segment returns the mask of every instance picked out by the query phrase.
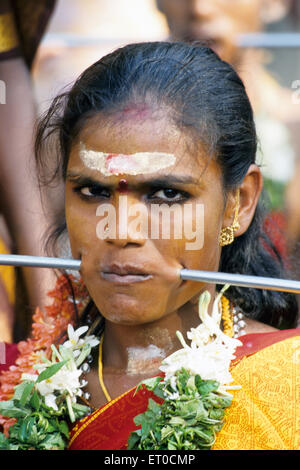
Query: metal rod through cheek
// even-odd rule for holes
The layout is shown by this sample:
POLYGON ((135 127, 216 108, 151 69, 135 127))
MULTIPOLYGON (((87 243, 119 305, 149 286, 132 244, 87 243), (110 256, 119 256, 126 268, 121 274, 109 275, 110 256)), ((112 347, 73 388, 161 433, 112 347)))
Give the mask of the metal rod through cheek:
POLYGON ((182 280, 188 280, 200 282, 205 282, 217 284, 229 284, 232 286, 246 287, 251 288, 271 290, 295 293, 300 293, 300 282, 298 281, 274 278, 263 277, 226 273, 219 272, 201 271, 184 269, 180 271, 180 276, 182 280))
POLYGON ((68 259, 51 257, 44 257, 24 255, 0 254, 0 265, 5 265, 18 266, 29 267, 50 268, 72 270, 80 270, 81 260, 68 259))
MULTIPOLYGON (((181 279, 199 282, 204 282, 216 284, 228 284, 235 286, 262 289, 288 292, 295 293, 300 293, 300 281, 254 276, 217 272, 183 269, 179 273, 181 279)), ((79 271, 81 266, 81 260, 78 260, 66 258, 44 257, 20 255, 0 254, 0 265, 4 265, 61 269, 79 271)))

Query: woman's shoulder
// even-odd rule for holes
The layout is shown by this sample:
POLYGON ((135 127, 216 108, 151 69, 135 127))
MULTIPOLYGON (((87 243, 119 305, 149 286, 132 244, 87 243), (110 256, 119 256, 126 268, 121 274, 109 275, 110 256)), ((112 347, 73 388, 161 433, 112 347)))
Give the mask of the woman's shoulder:
POLYGON ((263 327, 251 330, 246 331, 246 334, 238 338, 242 344, 236 351, 236 357, 239 359, 255 354, 264 349, 276 344, 281 345, 279 344, 293 339, 300 338, 300 328, 289 329, 283 330, 278 330, 274 328, 270 327, 268 328, 266 324, 266 328, 263 327))
POLYGON ((294 450, 299 449, 299 428, 296 424, 299 419, 300 409, 298 397, 297 382, 295 378, 299 376, 300 360, 300 329, 299 329, 281 330, 243 335, 239 338, 243 345, 237 349, 239 355, 231 370, 232 376, 235 384, 239 385, 238 389, 233 391, 234 399, 226 417, 225 425, 218 436, 214 450, 294 450))
POLYGON ((246 334, 265 333, 274 332, 279 330, 271 326, 264 323, 260 322, 259 321, 247 318, 246 322, 246 326, 245 328, 246 334))
POLYGON ((0 342, 0 373, 3 371, 8 370, 9 367, 14 364, 19 354, 18 347, 18 345, 14 343, 8 344, 10 343, 0 342))

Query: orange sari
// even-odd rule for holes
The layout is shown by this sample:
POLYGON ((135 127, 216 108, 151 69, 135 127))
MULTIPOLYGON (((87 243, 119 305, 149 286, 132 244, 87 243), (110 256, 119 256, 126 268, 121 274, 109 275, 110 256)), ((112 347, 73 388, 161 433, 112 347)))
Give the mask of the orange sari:
MULTIPOLYGON (((244 343, 236 352, 236 358, 232 366, 231 372, 235 383, 242 386, 241 390, 234 391, 233 403, 226 412, 225 423, 216 440, 213 450, 300 450, 300 376, 299 372, 300 364, 300 328, 269 333, 251 334, 238 338, 244 343)), ((138 414, 146 411, 149 397, 159 401, 153 394, 145 389, 141 390, 134 396, 135 388, 111 401, 77 423, 71 431, 69 450, 126 450, 128 438, 131 432, 137 428, 132 419, 138 414)))

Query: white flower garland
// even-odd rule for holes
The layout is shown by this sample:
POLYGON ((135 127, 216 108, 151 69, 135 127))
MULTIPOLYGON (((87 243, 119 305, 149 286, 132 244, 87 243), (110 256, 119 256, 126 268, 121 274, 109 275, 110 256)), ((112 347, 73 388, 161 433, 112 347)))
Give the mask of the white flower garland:
POLYGON ((73 406, 77 401, 77 397, 81 397, 83 393, 82 388, 88 383, 85 381, 80 382, 79 378, 83 372, 80 367, 93 348, 99 344, 99 340, 93 335, 80 338, 88 330, 88 326, 81 326, 76 331, 70 323, 67 328, 68 338, 58 349, 53 345, 51 347, 53 352, 51 361, 46 359, 41 363, 35 365, 34 368, 38 369, 39 375, 23 373, 21 379, 23 381, 28 381, 35 382, 37 391, 44 397, 46 405, 58 411, 58 407, 57 402, 61 396, 65 397, 71 422, 75 422, 76 418, 73 410, 73 406), (63 364, 61 368, 50 377, 42 381, 38 382, 40 374, 56 364, 63 364))
POLYGON ((233 380, 229 370, 231 361, 235 358, 234 354, 237 347, 242 345, 241 341, 235 338, 231 338, 223 333, 220 327, 221 319, 221 314, 219 311, 219 301, 224 292, 229 286, 225 285, 214 301, 212 315, 209 315, 208 308, 211 298, 210 294, 207 290, 199 297, 199 316, 201 320, 201 324, 187 332, 187 338, 192 341, 190 346, 187 345, 181 332, 177 331, 177 335, 183 347, 166 358, 162 363, 160 369, 165 375, 166 382, 170 379, 175 383, 175 376, 178 371, 183 368, 188 371, 191 375, 199 375, 204 380, 217 380, 220 384, 219 391, 223 393, 230 389, 236 389, 241 387, 234 385, 230 385, 233 380))

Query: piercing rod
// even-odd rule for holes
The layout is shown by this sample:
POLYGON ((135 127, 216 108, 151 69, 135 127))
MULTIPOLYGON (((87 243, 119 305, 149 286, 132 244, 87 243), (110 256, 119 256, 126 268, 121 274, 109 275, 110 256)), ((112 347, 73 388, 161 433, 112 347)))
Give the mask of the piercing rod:
POLYGON ((38 256, 20 255, 4 254, 0 254, 0 265, 22 266, 35 267, 54 268, 59 269, 78 270, 80 269, 81 261, 67 258, 43 257, 38 256))
MULTIPOLYGON (((205 282, 217 284, 228 284, 235 286, 281 291, 296 293, 300 293, 300 281, 263 277, 217 272, 183 269, 179 273, 181 280, 188 280, 200 282, 205 282)), ((65 258, 45 257, 33 256, 0 254, 0 265, 22 266, 51 268, 73 270, 80 270, 81 262, 80 260, 65 258)))
MULTIPOLYGON (((246 48, 252 47, 253 48, 298 48, 300 45, 300 34, 296 32, 260 32, 256 33, 245 33, 237 36, 236 42, 239 47, 246 48)), ((100 36, 84 37, 84 35, 63 33, 47 33, 43 39, 43 44, 50 45, 60 46, 62 45, 70 47, 103 45, 107 44, 111 45, 111 39, 100 36)), ((122 37, 118 38, 114 38, 114 43, 124 43, 131 42, 130 38, 122 37)))
POLYGON ((205 282, 217 284, 230 284, 231 286, 235 286, 253 288, 271 290, 295 293, 300 293, 300 282, 298 281, 274 278, 253 276, 236 274, 216 272, 182 269, 180 272, 181 279, 201 282, 205 282))

